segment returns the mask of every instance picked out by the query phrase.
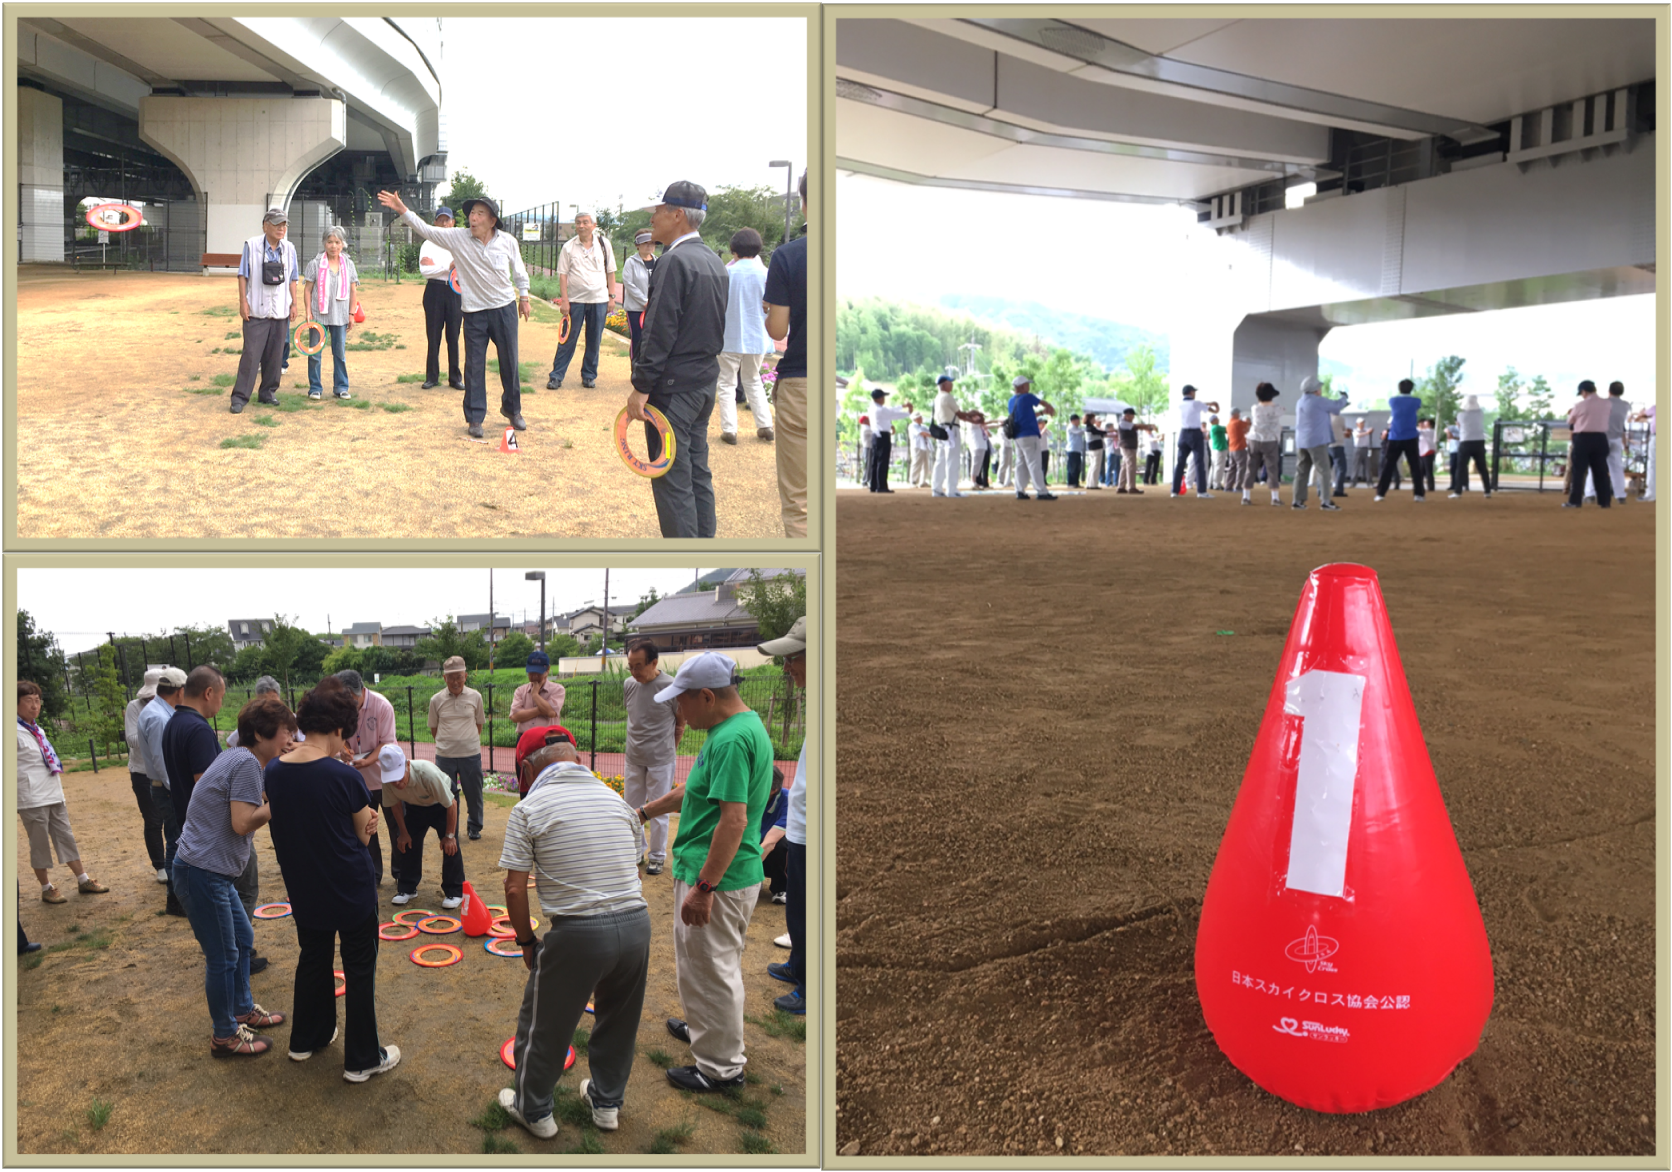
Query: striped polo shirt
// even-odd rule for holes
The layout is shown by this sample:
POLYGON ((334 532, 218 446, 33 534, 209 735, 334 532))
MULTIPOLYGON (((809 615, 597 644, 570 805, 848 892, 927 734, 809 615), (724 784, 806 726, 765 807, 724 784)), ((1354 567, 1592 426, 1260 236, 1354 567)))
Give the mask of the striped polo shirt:
POLYGON ((510 811, 499 867, 534 874, 540 906, 547 917, 604 915, 647 906, 641 891, 637 862, 644 849, 643 832, 636 813, 624 800, 579 763, 564 762, 547 768, 536 778, 527 796, 510 811))

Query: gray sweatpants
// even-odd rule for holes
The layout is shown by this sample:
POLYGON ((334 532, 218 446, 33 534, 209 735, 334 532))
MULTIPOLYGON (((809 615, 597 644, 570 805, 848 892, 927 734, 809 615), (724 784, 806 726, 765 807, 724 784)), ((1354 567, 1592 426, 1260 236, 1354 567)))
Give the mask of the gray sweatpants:
POLYGON ((647 907, 600 915, 554 917, 526 982, 514 1044, 516 1107, 530 1123, 552 1115, 554 1089, 589 998, 594 1001, 595 1013, 587 1054, 593 1102, 599 1107, 621 1106, 633 1061, 646 984, 652 924, 647 907))
POLYGON ((1297 460, 1293 488, 1293 503, 1304 504, 1307 499, 1309 483, 1315 473, 1318 481, 1320 502, 1326 504, 1330 503, 1328 444, 1308 448, 1297 448, 1297 460))

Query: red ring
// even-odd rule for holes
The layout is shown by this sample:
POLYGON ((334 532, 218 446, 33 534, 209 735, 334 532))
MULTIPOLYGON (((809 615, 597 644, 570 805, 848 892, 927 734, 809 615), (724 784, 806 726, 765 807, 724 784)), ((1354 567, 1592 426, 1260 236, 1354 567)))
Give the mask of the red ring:
POLYGON ((341 971, 334 971, 332 976, 344 982, 335 988, 335 997, 341 997, 345 994, 346 988, 346 975, 341 971))
POLYGON ((255 908, 253 913, 256 918, 265 919, 271 919, 284 918, 292 914, 292 905, 284 902, 277 902, 262 905, 255 908), (264 914, 275 908, 282 908, 284 911, 271 914, 264 914))
POLYGON ((94 206, 86 212, 86 221, 89 226, 102 231, 113 232, 124 232, 136 229, 143 225, 143 214, 140 209, 124 203, 114 202, 94 206), (100 213, 115 210, 125 213, 127 218, 120 224, 112 225, 99 219, 100 213))
MULTIPOLYGON (((509 926, 509 914, 495 916, 490 922, 489 935, 504 938, 515 937, 515 930, 509 926), (496 926, 502 923, 506 925, 502 930, 496 926)), ((541 923, 537 916, 529 915, 531 930, 537 930, 541 923)))
POLYGON ((391 916, 391 922, 406 926, 414 926, 418 920, 408 921, 402 917, 411 915, 421 919, 438 914, 428 909, 409 909, 391 916))
POLYGON ((456 917, 444 915, 433 915, 417 922, 416 927, 421 932, 434 935, 449 934, 459 931, 462 927, 462 921, 456 917), (429 926, 437 921, 447 921, 453 925, 449 928, 439 929, 429 926))
POLYGON ((558 343, 560 346, 566 343, 569 336, 571 319, 568 314, 564 314, 561 320, 558 343))
POLYGON ((512 937, 489 936, 484 942, 484 950, 492 955, 504 958, 520 958, 523 954, 521 946, 517 945, 515 951, 501 951, 497 946, 507 942, 516 943, 512 937))
POLYGON ((379 939, 391 942, 397 942, 415 938, 419 933, 418 929, 414 926, 402 924, 392 921, 379 925, 379 939), (408 929, 404 935, 390 935, 385 932, 388 928, 403 927, 408 929))
POLYGON ((446 944, 428 944, 415 949, 409 954, 409 958, 417 965, 428 968, 447 967, 460 962, 462 958, 462 952, 457 946, 446 944), (436 950, 443 950, 448 953, 448 959, 441 961, 427 961, 420 958, 423 953, 436 950))
MULTIPOLYGON (((514 1070, 515 1064, 513 1053, 515 1040, 514 1034, 500 1047, 500 1056, 505 1065, 514 1070)), ((565 1072, 575 1064, 576 1055, 572 1045, 567 1052, 564 1067, 565 1072)))
POLYGON ((303 320, 293 329, 292 340, 298 350, 311 357, 322 353, 329 335, 323 324, 313 320, 303 320), (310 335, 317 330, 318 339, 317 343, 306 343, 301 340, 305 334, 310 335))
POLYGON ((462 294, 462 287, 456 266, 450 268, 449 285, 454 293, 462 294))

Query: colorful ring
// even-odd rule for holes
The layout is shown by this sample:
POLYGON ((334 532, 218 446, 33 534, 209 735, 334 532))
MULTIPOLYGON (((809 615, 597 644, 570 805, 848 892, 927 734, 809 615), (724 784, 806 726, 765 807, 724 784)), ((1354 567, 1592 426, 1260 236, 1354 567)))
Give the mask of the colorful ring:
POLYGON ((416 964, 422 967, 446 967, 458 963, 462 960, 462 951, 456 946, 445 944, 432 944, 418 947, 409 954, 410 959, 416 964), (436 961, 422 959, 423 953, 442 950, 448 954, 447 959, 436 961))
POLYGON ((490 936, 483 942, 484 951, 496 956, 507 958, 521 957, 523 953, 521 946, 516 944, 513 937, 490 936), (516 951, 502 951, 500 947, 508 941, 515 946, 516 951))
POLYGON ((405 926, 413 926, 421 919, 437 914, 429 909, 409 909, 392 916, 392 922, 405 926), (410 921, 402 918, 408 916, 414 916, 418 918, 410 921))
POLYGON ((560 346, 566 343, 570 334, 571 318, 567 313, 562 316, 560 327, 558 343, 560 346))
POLYGON ((292 913, 292 905, 286 902, 279 902, 261 905, 255 908, 253 913, 256 918, 267 919, 275 919, 289 917, 292 913))
MULTIPOLYGON (((514 1070, 515 1064, 513 1053, 515 1040, 514 1035, 503 1044, 500 1050, 500 1056, 505 1065, 514 1070)), ((564 1067, 565 1072, 574 1065, 576 1057, 574 1049, 571 1045, 567 1052, 564 1067)))
POLYGON ((449 285, 455 293, 463 294, 460 280, 456 266, 450 267, 449 285))
POLYGON ((346 989, 346 975, 341 971, 334 971, 332 976, 343 983, 336 987, 335 992, 335 997, 340 997, 344 996, 346 989))
POLYGON ((502 916, 508 914, 508 908, 503 905, 493 905, 484 905, 487 911, 491 913, 494 917, 502 916))
POLYGON ((665 416, 657 409, 647 404, 643 409, 650 418, 660 437, 662 448, 662 455, 654 462, 640 458, 632 452, 627 437, 629 420, 626 407, 622 408, 617 417, 614 432, 615 443, 620 457, 630 470, 646 478, 658 478, 668 471, 675 457, 676 442, 674 434, 665 416))
POLYGON ((397 942, 415 938, 419 933, 418 929, 414 926, 402 924, 393 921, 380 924, 378 936, 380 940, 391 942, 397 942), (386 933, 386 929, 401 927, 407 928, 406 934, 391 935, 386 933))
MULTIPOLYGON (((515 930, 509 926, 509 915, 497 915, 490 922, 489 935, 502 938, 515 936, 515 930), (502 929, 497 926, 503 923, 506 926, 502 929)), ((529 915, 531 931, 539 929, 540 922, 537 916, 529 915)))
POLYGON ((309 356, 315 356, 323 351, 327 338, 327 332, 322 324, 309 320, 299 322, 292 335, 293 342, 298 350, 309 356), (317 333, 317 341, 312 343, 303 340, 306 333, 317 333))
POLYGON ((426 934, 450 934, 459 930, 462 926, 462 921, 456 917, 444 915, 433 915, 417 922, 416 926, 417 930, 426 934), (448 928, 437 928, 433 926, 437 921, 445 921, 453 925, 448 928))
POLYGON ((586 1013, 595 1015, 596 1013, 593 999, 589 998, 585 1008, 586 1013))
POLYGON ((86 214, 86 221, 89 226, 102 231, 115 232, 123 232, 133 230, 143 225, 143 214, 139 208, 123 203, 116 202, 97 205, 89 209, 86 214), (120 221, 110 221, 109 216, 120 213, 124 218, 120 221))

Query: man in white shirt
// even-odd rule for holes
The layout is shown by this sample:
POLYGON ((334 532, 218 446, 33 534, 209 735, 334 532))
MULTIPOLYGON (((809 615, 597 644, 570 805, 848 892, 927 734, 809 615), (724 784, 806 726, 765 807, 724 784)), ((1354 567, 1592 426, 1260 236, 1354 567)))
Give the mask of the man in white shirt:
MULTIPOLYGON (((1623 398, 1624 389, 1622 381, 1610 382, 1609 395, 1610 418, 1607 431, 1608 451, 1607 463, 1612 484, 1614 499, 1623 503, 1627 500, 1624 461, 1626 427, 1632 413, 1632 405, 1623 398)), ((1587 495, 1595 497, 1594 485, 1587 495)))
POLYGON ((590 213, 578 212, 575 219, 576 234, 561 247, 557 265, 560 288, 559 306, 568 323, 568 331, 556 350, 546 389, 560 389, 574 353, 581 329, 585 330, 586 343, 581 370, 583 388, 593 388, 597 377, 601 335, 605 319, 621 298, 613 253, 608 239, 597 233, 594 217, 590 213))
POLYGON ((860 469, 859 482, 868 486, 871 478, 871 459, 874 436, 874 430, 870 424, 868 415, 859 415, 858 422, 860 439, 858 456, 860 469))
POLYGON ((1352 433, 1354 463, 1351 483, 1356 486, 1362 478, 1367 485, 1371 482, 1371 453, 1373 449, 1374 436, 1366 418, 1361 417, 1357 422, 1352 433))
POLYGON ((959 425, 960 421, 970 423, 972 433, 977 429, 973 426, 979 418, 979 413, 961 411, 953 394, 954 378, 949 374, 942 374, 937 381, 937 393, 933 408, 933 422, 947 433, 946 439, 934 438, 935 448, 931 487, 935 496, 962 497, 962 492, 958 491, 961 471, 962 439, 959 425))
POLYGON ((869 415, 873 431, 870 483, 869 487, 871 492, 890 493, 894 491, 888 487, 887 482, 892 451, 892 425, 896 422, 911 417, 913 405, 908 401, 904 408, 891 407, 884 402, 889 393, 881 388, 875 388, 871 393, 873 404, 869 415))
POLYGON ((718 401, 720 409, 723 443, 737 444, 738 416, 735 389, 740 383, 756 428, 757 438, 765 443, 774 440, 773 417, 761 376, 763 358, 775 348, 767 333, 763 309, 767 267, 758 259, 764 245, 759 231, 746 227, 734 233, 729 244, 734 259, 727 266, 729 280, 724 347, 719 357, 718 401))
POLYGON ((141 813, 146 851, 158 883, 169 883, 169 874, 165 867, 165 851, 163 835, 163 823, 151 796, 150 766, 144 755, 144 741, 139 731, 139 715, 155 695, 157 685, 162 675, 162 669, 152 669, 145 673, 143 686, 126 707, 124 714, 124 735, 129 748, 128 770, 132 789, 141 813))
POLYGON ((1178 410, 1178 436, 1171 490, 1171 497, 1178 497, 1182 488, 1186 461, 1193 458, 1198 499, 1212 499, 1207 487, 1207 462, 1203 429, 1206 405, 1196 400, 1196 387, 1186 384, 1181 390, 1182 398, 1178 410))
MULTIPOLYGON (((450 388, 463 391, 465 387, 459 361, 459 338, 462 320, 462 295, 452 287, 453 267, 451 252, 432 241, 424 241, 420 247, 419 272, 426 280, 423 302, 426 322, 426 375, 420 389, 430 389, 439 385, 439 348, 444 333, 447 342, 450 388)), ((454 220, 450 207, 442 206, 435 212, 434 225, 441 228, 453 228, 454 220)))
POLYGON ((465 872, 457 838, 459 785, 432 762, 407 759, 398 745, 388 744, 379 749, 377 763, 381 778, 381 802, 395 831, 391 853, 391 869, 397 882, 397 893, 390 902, 402 906, 413 900, 423 877, 422 852, 427 831, 434 829, 442 854, 442 877, 443 907, 451 909, 462 905, 465 872))
POLYGON ((921 412, 912 415, 908 430, 910 440, 911 460, 909 482, 911 487, 927 487, 930 479, 930 437, 921 412))

